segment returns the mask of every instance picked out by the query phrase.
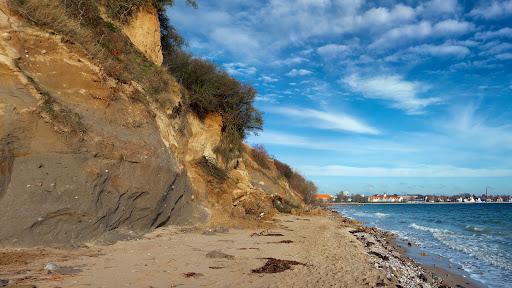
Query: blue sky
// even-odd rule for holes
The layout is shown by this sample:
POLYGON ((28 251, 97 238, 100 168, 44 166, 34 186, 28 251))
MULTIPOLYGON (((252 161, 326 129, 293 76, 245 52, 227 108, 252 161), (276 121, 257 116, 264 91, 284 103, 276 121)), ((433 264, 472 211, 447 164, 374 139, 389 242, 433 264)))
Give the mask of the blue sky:
POLYGON ((404 1, 325 0, 277 0, 263 1, 227 0, 203 1, 196 11, 180 1, 169 12, 171 22, 189 42, 187 49, 197 56, 212 60, 239 80, 252 84, 259 91, 256 105, 264 114, 264 132, 248 138, 250 144, 263 144, 272 155, 290 164, 315 182, 322 192, 333 193, 344 190, 356 193, 426 193, 430 194, 481 193, 488 185, 493 193, 512 194, 512 1, 468 1, 458 0, 404 1))

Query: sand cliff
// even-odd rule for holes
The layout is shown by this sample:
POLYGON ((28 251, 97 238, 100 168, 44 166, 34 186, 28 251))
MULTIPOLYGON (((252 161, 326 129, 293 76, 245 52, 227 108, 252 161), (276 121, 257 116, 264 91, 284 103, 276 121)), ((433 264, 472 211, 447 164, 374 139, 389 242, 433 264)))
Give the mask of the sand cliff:
MULTIPOLYGON (((0 228, 0 246, 24 246, 43 245, 76 247, 87 241, 145 233, 157 227, 172 224, 199 224, 222 223, 233 226, 239 221, 257 221, 275 214, 274 199, 285 199, 297 209, 303 205, 301 198, 278 174, 274 166, 263 168, 251 160, 249 147, 234 162, 226 163, 213 152, 220 139, 222 116, 210 115, 201 121, 194 113, 182 109, 183 88, 173 80, 159 97, 165 100, 166 107, 151 100, 144 101, 134 98, 141 86, 137 82, 123 83, 108 76, 101 64, 96 62, 81 46, 60 35, 28 23, 11 11, 5 1, 0 1, 0 228), (227 180, 219 181, 211 177, 198 164, 203 158, 215 165, 229 167, 227 180)), ((120 28, 139 50, 156 64, 161 65, 160 27, 154 10, 142 10, 128 23, 120 28)))

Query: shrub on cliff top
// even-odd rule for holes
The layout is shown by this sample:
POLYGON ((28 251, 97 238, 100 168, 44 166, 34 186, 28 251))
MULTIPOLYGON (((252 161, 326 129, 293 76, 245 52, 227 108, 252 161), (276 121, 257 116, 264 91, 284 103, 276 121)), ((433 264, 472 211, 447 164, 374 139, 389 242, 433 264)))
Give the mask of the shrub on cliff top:
MULTIPOLYGON (((159 11, 164 12, 166 6, 170 6, 174 5, 174 0, 122 0, 124 1, 116 0, 99 0, 106 9, 107 14, 113 19, 122 23, 128 22, 135 13, 141 9, 150 6, 155 7, 159 11)), ((197 2, 194 0, 185 0, 188 4, 195 8, 197 7, 197 2)))
POLYGON ((314 199, 314 195, 317 194, 318 189, 314 183, 304 178, 302 175, 295 171, 288 165, 274 158, 274 164, 279 173, 287 180, 291 188, 302 196, 303 200, 307 203, 312 203, 314 199))
MULTIPOLYGON (((40 26, 54 31, 72 42, 79 43, 94 60, 103 67, 105 73, 123 83, 137 82, 142 86, 145 96, 154 97, 161 104, 165 104, 167 97, 162 97, 172 79, 165 71, 147 59, 116 26, 101 17, 100 7, 105 8, 108 15, 116 21, 125 22, 139 9, 149 4, 156 7, 161 22, 162 42, 165 65, 189 92, 187 101, 191 110, 201 117, 211 113, 220 113, 223 119, 221 144, 215 149, 224 159, 226 164, 238 156, 247 132, 260 130, 262 126, 262 116, 252 105, 256 92, 253 88, 234 79, 211 62, 193 57, 180 49, 186 43, 168 20, 163 7, 174 4, 173 0, 129 0, 125 1, 111 0, 8 0, 12 8, 27 19, 40 26)), ((186 0, 192 7, 197 5, 194 0, 186 0)), ((144 101, 146 97, 133 97, 144 101)))
POLYGON ((260 112, 254 108, 253 103, 256 93, 255 89, 248 85, 239 82, 220 69, 213 63, 203 59, 196 58, 180 49, 174 48, 167 51, 164 63, 174 76, 188 91, 188 105, 201 119, 210 113, 220 113, 223 119, 221 143, 215 151, 221 154, 226 162, 237 157, 240 151, 242 142, 248 132, 261 130, 263 121, 260 112))

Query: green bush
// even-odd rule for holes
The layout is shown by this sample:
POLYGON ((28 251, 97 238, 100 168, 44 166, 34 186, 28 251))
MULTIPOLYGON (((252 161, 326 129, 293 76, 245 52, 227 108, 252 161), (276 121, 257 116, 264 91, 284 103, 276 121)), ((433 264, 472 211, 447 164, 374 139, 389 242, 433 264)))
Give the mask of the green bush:
POLYGON ((221 70, 213 63, 203 59, 195 58, 180 49, 174 48, 167 52, 165 63, 168 69, 174 76, 188 91, 188 105, 201 119, 210 113, 220 113, 223 119, 221 144, 215 151, 223 156, 226 163, 237 156, 241 149, 241 144, 248 132, 255 132, 262 129, 263 122, 261 113, 252 105, 256 94, 255 89, 248 85, 244 84, 229 76, 226 72, 221 70))
MULTIPOLYGON (((169 22, 165 13, 165 6, 174 4, 173 0, 129 0, 125 1, 113 0, 8 0, 11 7, 21 15, 37 25, 54 31, 74 43, 79 43, 104 70, 106 74, 123 83, 138 82, 142 87, 144 96, 134 95, 133 99, 145 100, 148 96, 156 99, 162 106, 166 106, 165 92, 173 79, 165 70, 157 66, 145 57, 114 24, 103 19, 100 15, 100 6, 105 7, 108 15, 116 21, 125 22, 137 11, 147 5, 153 5, 157 9, 161 25, 164 65, 188 91, 186 102, 189 108, 201 118, 210 113, 220 113, 223 119, 221 144, 214 150, 224 158, 226 164, 239 155, 244 138, 248 132, 262 130, 262 115, 254 108, 253 103, 256 93, 255 89, 236 80, 210 62, 202 59, 195 58, 180 49, 186 43, 169 22)), ((198 6, 194 0, 185 0, 193 7, 198 6)))

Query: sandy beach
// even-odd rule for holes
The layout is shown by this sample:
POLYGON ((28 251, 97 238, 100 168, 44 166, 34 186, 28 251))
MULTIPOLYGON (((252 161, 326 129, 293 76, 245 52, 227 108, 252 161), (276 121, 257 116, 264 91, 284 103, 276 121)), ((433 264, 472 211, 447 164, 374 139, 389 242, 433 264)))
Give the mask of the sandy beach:
POLYGON ((373 229, 368 229, 333 213, 327 213, 323 216, 301 216, 281 215, 274 221, 272 229, 242 229, 182 227, 173 226, 160 228, 140 239, 124 241, 109 246, 91 245, 76 250, 36 249, 0 249, 0 277, 8 287, 214 287, 451 287, 473 287, 460 277, 437 270, 422 268, 403 255, 393 244, 392 235, 373 229), (288 260, 293 262, 285 263, 278 260, 288 260))

